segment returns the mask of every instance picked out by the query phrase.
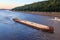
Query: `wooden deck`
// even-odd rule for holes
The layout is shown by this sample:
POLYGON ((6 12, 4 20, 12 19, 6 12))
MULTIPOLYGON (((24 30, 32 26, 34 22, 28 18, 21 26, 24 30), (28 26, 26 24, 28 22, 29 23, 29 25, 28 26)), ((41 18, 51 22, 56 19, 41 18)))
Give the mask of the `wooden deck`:
POLYGON ((17 18, 13 18, 14 21, 20 23, 24 24, 37 29, 44 31, 53 33, 54 32, 54 28, 50 26, 51 27, 44 25, 40 24, 28 21, 19 19, 17 18))

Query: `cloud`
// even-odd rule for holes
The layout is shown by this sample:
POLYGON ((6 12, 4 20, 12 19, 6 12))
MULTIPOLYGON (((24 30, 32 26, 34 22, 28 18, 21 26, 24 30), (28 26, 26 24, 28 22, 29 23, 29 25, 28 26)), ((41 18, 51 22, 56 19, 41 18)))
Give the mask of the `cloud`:
POLYGON ((0 9, 9 9, 19 6, 23 6, 23 4, 0 4, 0 9))

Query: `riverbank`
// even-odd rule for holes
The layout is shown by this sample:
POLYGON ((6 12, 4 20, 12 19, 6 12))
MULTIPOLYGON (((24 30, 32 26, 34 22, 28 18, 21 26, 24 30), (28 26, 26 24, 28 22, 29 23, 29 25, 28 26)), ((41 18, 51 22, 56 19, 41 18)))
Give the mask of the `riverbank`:
POLYGON ((28 11, 15 11, 17 12, 21 12, 29 14, 34 14, 46 16, 51 16, 60 17, 60 12, 34 12, 30 11, 32 12, 28 11))
POLYGON ((46 16, 53 16, 60 17, 60 12, 26 12, 24 13, 35 14, 46 16))

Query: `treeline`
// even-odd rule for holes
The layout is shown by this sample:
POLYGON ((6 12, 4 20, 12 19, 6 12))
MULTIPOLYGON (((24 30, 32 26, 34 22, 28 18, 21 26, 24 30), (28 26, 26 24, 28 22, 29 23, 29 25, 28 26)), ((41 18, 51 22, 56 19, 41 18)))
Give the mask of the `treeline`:
POLYGON ((20 11, 35 11, 48 12, 60 12, 60 0, 49 0, 47 1, 37 2, 23 6, 14 8, 11 10, 20 11))

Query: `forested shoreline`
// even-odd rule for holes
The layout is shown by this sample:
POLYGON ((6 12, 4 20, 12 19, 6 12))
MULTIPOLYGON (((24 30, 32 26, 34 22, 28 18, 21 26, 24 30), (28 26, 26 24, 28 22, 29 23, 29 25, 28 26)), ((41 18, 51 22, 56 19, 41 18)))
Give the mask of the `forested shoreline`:
POLYGON ((29 4, 26 5, 13 8, 12 10, 17 11, 31 11, 44 12, 60 12, 60 0, 50 0, 46 1, 36 2, 35 3, 29 4))

